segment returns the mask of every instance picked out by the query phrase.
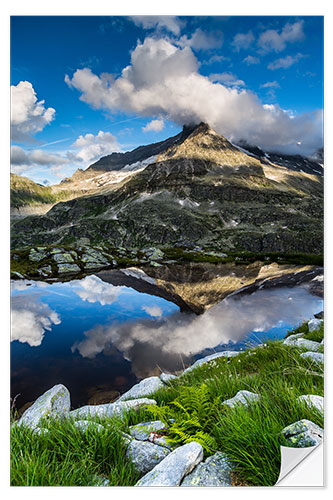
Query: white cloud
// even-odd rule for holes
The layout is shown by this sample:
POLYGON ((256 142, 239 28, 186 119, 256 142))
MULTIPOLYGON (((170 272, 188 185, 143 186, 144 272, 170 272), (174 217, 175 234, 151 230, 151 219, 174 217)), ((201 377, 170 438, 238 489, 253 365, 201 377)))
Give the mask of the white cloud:
POLYGON ((242 49, 248 49, 255 39, 253 34, 250 30, 248 33, 239 33, 235 35, 231 44, 235 51, 239 52, 242 49))
POLYGON ((283 58, 280 58, 268 64, 268 69, 274 70, 284 68, 282 69, 286 69, 288 68, 297 62, 305 56, 299 53, 294 56, 289 55, 283 58))
POLYGON ((247 57, 243 59, 243 62, 247 64, 248 65, 253 65, 258 64, 260 63, 260 59, 251 55, 248 55, 247 57))
POLYGON ((120 152, 120 147, 117 140, 111 133, 107 132, 99 131, 97 135, 89 133, 83 136, 81 135, 71 146, 79 150, 76 154, 77 158, 85 162, 90 162, 96 161, 103 156, 105 156, 114 152, 120 152))
POLYGON ((276 81, 271 81, 260 85, 261 88, 280 88, 280 86, 278 82, 276 81))
POLYGON ((262 53, 275 52, 280 52, 285 49, 287 43, 291 43, 303 40, 304 38, 303 25, 305 21, 301 20, 294 23, 295 24, 287 23, 280 32, 276 30, 271 29, 261 33, 257 43, 259 49, 262 53))
POLYGON ((21 81, 15 86, 11 86, 11 139, 20 142, 30 140, 35 134, 41 130, 54 119, 55 110, 52 108, 45 108, 44 106, 45 100, 37 101, 36 93, 31 83, 27 81, 21 81))
POLYGON ((148 314, 152 317, 156 317, 158 318, 162 317, 163 313, 162 309, 160 307, 156 306, 142 306, 142 309, 148 314))
POLYGON ((182 27, 184 23, 179 17, 175 16, 155 16, 129 16, 132 21, 138 26, 148 30, 150 29, 163 30, 163 29, 172 33, 177 36, 179 35, 182 27))
POLYGON ((79 281, 70 282, 75 292, 82 300, 87 301, 91 303, 99 302, 102 306, 111 304, 116 301, 124 289, 124 287, 117 287, 110 284, 104 282, 99 278, 95 276, 89 276, 79 281))
POLYGON ((31 346, 39 346, 42 342, 46 330, 51 330, 53 325, 61 324, 60 316, 54 311, 49 308, 49 306, 41 302, 37 299, 34 300, 30 295, 28 296, 23 294, 12 298, 11 311, 11 341, 17 340, 22 343, 27 343, 31 346))
POLYGON ((265 107, 254 93, 210 81, 208 77, 202 75, 198 72, 199 64, 190 47, 181 48, 164 39, 146 38, 143 44, 139 42, 131 54, 131 64, 124 68, 120 76, 115 80, 105 73, 99 77, 86 68, 77 70, 71 79, 67 76, 66 81, 69 85, 81 92, 80 99, 98 109, 105 109, 112 112, 122 111, 148 117, 154 116, 171 120, 181 125, 206 121, 219 132, 231 140, 244 139, 263 148, 299 153, 307 155, 322 145, 322 112, 300 115, 292 120, 285 111, 276 105, 274 109, 265 107), (297 146, 297 142, 302 142, 302 147, 297 146))
POLYGON ((42 166, 46 166, 51 168, 64 166, 69 163, 69 159, 58 154, 49 154, 42 150, 38 149, 27 151, 17 145, 13 145, 11 148, 11 168, 12 172, 16 173, 20 173, 27 170, 37 167, 42 166))
POLYGON ((211 74, 209 75, 209 79, 213 82, 220 82, 227 86, 232 86, 230 87, 237 86, 245 86, 245 84, 243 80, 237 79, 237 77, 233 74, 229 72, 225 72, 223 73, 211 74))
POLYGON ((223 32, 205 32, 198 28, 189 38, 185 35, 181 37, 177 44, 181 47, 185 47, 187 46, 192 48, 195 50, 205 50, 216 49, 221 47, 223 43, 223 32))
POLYGON ((155 132, 159 132, 163 130, 164 126, 164 120, 162 119, 151 120, 145 127, 141 127, 144 132, 154 131, 155 132))
POLYGON ((72 351, 77 350, 84 357, 92 358, 112 345, 121 351, 124 357, 132 361, 132 369, 137 375, 142 377, 151 375, 156 365, 167 369, 180 369, 179 363, 182 358, 188 359, 208 348, 212 349, 221 344, 231 343, 240 341, 249 333, 253 331, 264 331, 280 325, 282 321, 286 323, 294 323, 302 320, 305 315, 313 314, 318 308, 318 303, 314 302, 313 297, 302 288, 296 288, 291 291, 282 289, 259 291, 251 295, 238 298, 227 298, 200 316, 177 313, 162 319, 158 317, 154 319, 143 319, 136 322, 130 321, 121 324, 99 325, 84 333, 85 338, 73 345, 72 351), (288 300, 291 295, 293 300, 288 300), (170 364, 165 367, 165 362, 170 364))

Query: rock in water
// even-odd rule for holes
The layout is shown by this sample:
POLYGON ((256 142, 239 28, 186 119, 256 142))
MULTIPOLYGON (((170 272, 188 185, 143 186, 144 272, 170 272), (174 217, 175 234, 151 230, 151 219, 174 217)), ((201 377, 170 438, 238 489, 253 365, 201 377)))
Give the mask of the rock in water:
POLYGON ((190 474, 186 476, 180 486, 232 486, 232 473, 233 467, 225 453, 218 452, 206 459, 206 461, 199 464, 190 474))
POLYGON ((281 432, 291 446, 305 448, 303 447, 316 446, 322 442, 324 430, 309 420, 303 419, 292 424, 284 428, 281 432))
POLYGON ((324 354, 316 352, 304 352, 306 353, 302 353, 300 356, 306 359, 308 359, 316 363, 324 363, 324 354))
POLYGON ((38 398, 33 405, 24 412, 17 425, 22 426, 20 425, 28 426, 32 428, 36 428, 42 418, 47 418, 47 419, 63 417, 64 416, 68 416, 70 408, 70 394, 67 388, 61 384, 57 384, 38 398))
POLYGON ((152 433, 157 433, 162 430, 164 430, 168 427, 161 421, 151 421, 149 422, 145 422, 134 425, 129 427, 130 434, 136 439, 142 441, 148 440, 149 435, 152 433))
POLYGON ((304 403, 309 406, 312 407, 316 408, 318 410, 322 413, 324 413, 324 399, 322 396, 316 395, 303 395, 298 398, 298 402, 304 403))
POLYGON ((242 391, 238 391, 236 395, 232 398, 228 400, 223 401, 222 405, 223 404, 225 404, 230 407, 233 407, 237 405, 249 406, 252 402, 257 402, 260 398, 259 394, 254 393, 246 390, 240 390, 242 391))
POLYGON ((133 386, 130 390, 123 394, 117 401, 122 401, 127 400, 133 398, 139 398, 147 396, 151 394, 164 386, 161 380, 155 376, 151 376, 153 377, 146 378, 141 381, 137 384, 133 386))
POLYGON ((201 462, 203 458, 203 447, 198 443, 194 441, 176 449, 137 482, 135 486, 179 486, 183 478, 193 470, 193 468, 201 462))
POLYGON ((134 466, 136 472, 140 474, 145 474, 150 471, 171 453, 166 447, 159 446, 150 442, 140 441, 133 439, 128 445, 126 452, 126 456, 134 466))

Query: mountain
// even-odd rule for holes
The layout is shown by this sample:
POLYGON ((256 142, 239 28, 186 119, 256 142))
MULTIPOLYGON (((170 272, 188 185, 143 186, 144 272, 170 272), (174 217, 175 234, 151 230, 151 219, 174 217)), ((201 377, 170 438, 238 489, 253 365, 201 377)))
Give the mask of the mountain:
POLYGON ((124 175, 120 182, 109 180, 95 188, 95 192, 56 204, 45 215, 14 221, 12 229, 12 248, 36 245, 106 245, 110 247, 143 248, 148 246, 197 248, 230 252, 252 251, 261 253, 274 252, 320 254, 323 248, 322 228, 323 224, 323 178, 319 173, 307 172, 277 164, 269 157, 253 153, 231 143, 205 123, 191 127, 185 127, 182 133, 163 142, 137 149, 129 153, 117 153, 100 160, 84 172, 78 172, 62 185, 79 184, 75 177, 84 176, 84 182, 105 176, 124 175))

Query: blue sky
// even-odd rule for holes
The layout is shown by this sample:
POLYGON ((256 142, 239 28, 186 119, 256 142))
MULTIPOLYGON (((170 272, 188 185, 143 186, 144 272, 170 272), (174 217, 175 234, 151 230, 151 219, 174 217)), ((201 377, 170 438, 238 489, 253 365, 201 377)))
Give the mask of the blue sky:
POLYGON ((12 170, 40 182, 56 183, 79 168, 85 168, 100 157, 115 151, 131 150, 140 145, 158 141, 180 132, 183 123, 207 121, 220 133, 235 141, 243 138, 266 149, 311 155, 322 143, 323 75, 323 18, 319 16, 295 17, 276 16, 186 17, 165 16, 101 17, 24 16, 11 18, 12 151, 12 170))

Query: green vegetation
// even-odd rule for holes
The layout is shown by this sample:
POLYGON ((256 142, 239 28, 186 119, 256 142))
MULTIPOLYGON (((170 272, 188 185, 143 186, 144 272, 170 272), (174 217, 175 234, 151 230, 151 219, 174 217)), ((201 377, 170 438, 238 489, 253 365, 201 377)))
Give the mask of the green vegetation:
MULTIPOLYGON (((121 421, 98 418, 94 420, 104 425, 106 430, 99 434, 90 430, 85 432, 83 437, 70 420, 44 423, 51 431, 45 435, 32 435, 30 430, 12 427, 12 485, 91 485, 92 477, 97 476, 109 479, 111 485, 134 485, 138 478, 125 458, 119 434, 120 430, 128 433, 130 425, 158 418, 167 423, 166 437, 172 443, 179 445, 195 440, 203 444, 205 456, 213 454, 218 450, 225 452, 235 465, 235 483, 258 486, 273 486, 278 479, 280 468, 280 445, 287 445, 280 432, 283 428, 297 420, 308 419, 323 428, 323 416, 317 409, 299 403, 296 398, 305 394, 323 395, 324 374, 322 366, 300 356, 302 349, 285 345, 278 341, 274 341, 249 349, 232 358, 220 357, 177 378, 151 396, 157 401, 157 406, 150 406, 137 412, 132 411, 121 421), (247 407, 239 406, 232 408, 222 402, 233 397, 240 390, 246 390, 260 394, 260 400, 247 407)), ((307 325, 303 324, 288 334, 303 331, 308 338, 307 325)), ((323 329, 311 333, 311 340, 322 338, 323 329)))
POLYGON ((18 209, 27 205, 48 204, 52 204, 66 200, 70 197, 70 191, 60 190, 55 193, 51 187, 40 185, 25 177, 19 176, 15 174, 11 174, 10 186, 11 190, 11 207, 18 209))
POLYGON ((303 338, 309 340, 320 342, 323 340, 324 336, 324 325, 322 322, 320 329, 309 332, 308 325, 308 321, 301 323, 297 328, 296 328, 288 332, 286 336, 287 337, 291 335, 299 333, 304 333, 303 338))
POLYGON ((102 480, 108 479, 113 486, 134 485, 139 477, 125 458, 123 445, 114 420, 104 419, 103 424, 106 430, 97 432, 90 428, 83 432, 75 427, 70 419, 44 423, 43 426, 51 431, 43 435, 32 434, 31 429, 12 426, 11 432, 11 486, 91 486, 102 480))

